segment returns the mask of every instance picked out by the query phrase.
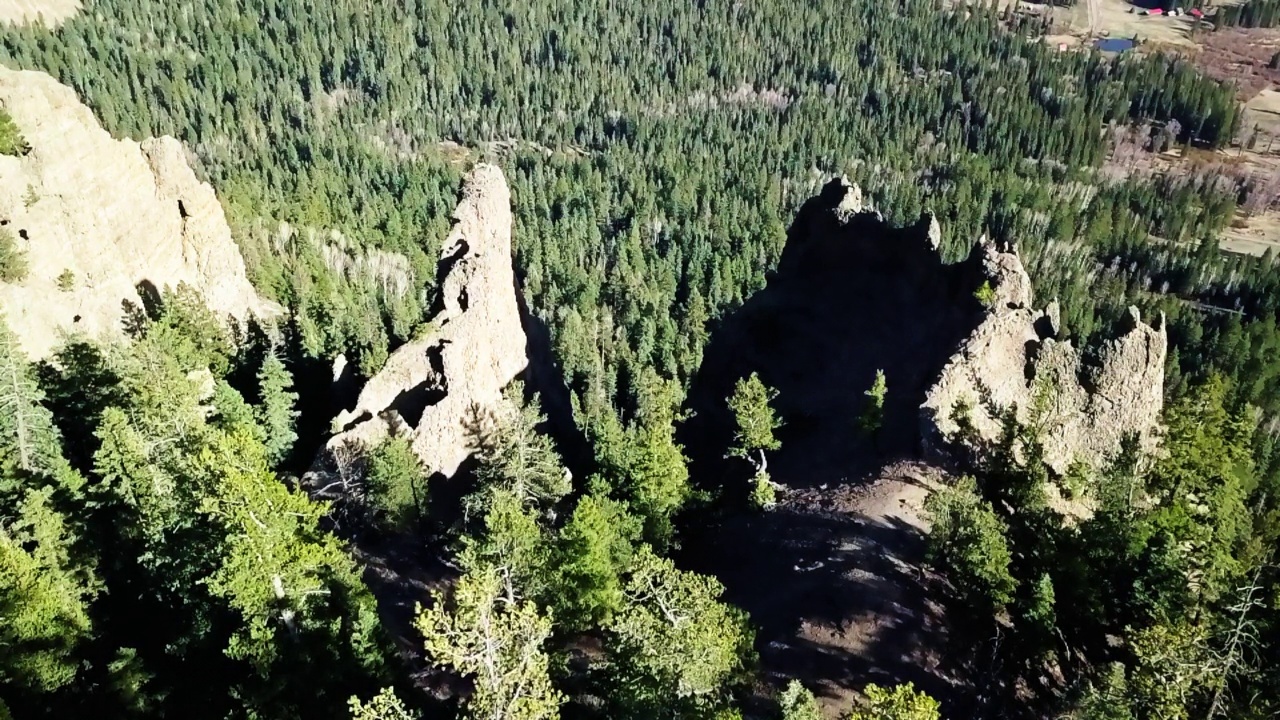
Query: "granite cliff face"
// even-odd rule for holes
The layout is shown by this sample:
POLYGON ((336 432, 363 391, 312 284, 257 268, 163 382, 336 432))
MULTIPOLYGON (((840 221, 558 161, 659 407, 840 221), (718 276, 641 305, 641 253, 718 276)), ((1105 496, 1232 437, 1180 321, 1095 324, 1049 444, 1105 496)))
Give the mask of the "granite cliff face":
POLYGON ((509 190, 500 168, 482 164, 475 167, 464 183, 463 196, 453 215, 456 224, 444 243, 440 262, 442 306, 429 322, 430 332, 394 351, 383 369, 365 384, 353 408, 339 414, 333 423, 337 432, 321 452, 312 472, 328 473, 338 470, 348 453, 371 448, 392 432, 409 434, 413 448, 429 472, 452 476, 470 454, 467 424, 481 420, 502 401, 502 390, 528 365, 526 336, 522 326, 512 265, 512 216, 509 190))
POLYGON ((0 225, 28 255, 29 274, 17 284, 0 283, 0 308, 30 356, 43 358, 59 345, 64 332, 79 331, 96 338, 121 336, 125 303, 142 306, 137 288, 141 283, 159 289, 186 284, 198 291, 216 313, 238 319, 275 314, 279 309, 259 298, 246 277, 245 266, 213 189, 196 178, 180 142, 168 136, 137 142, 112 139, 72 91, 44 73, 0 69, 0 104, 9 112, 31 148, 23 157, 0 156, 0 225))
POLYGON ((959 402, 969 408, 968 418, 983 441, 993 442, 1001 435, 1000 412, 1016 407, 1019 420, 1039 423, 1049 466, 1064 474, 1074 461, 1098 468, 1118 450, 1125 435, 1136 434, 1145 448, 1154 447, 1163 400, 1163 383, 1167 338, 1162 316, 1152 325, 1143 323, 1136 308, 1131 308, 1123 334, 1104 343, 1093 362, 1087 362, 1071 342, 1059 339, 1058 307, 1052 302, 1042 312, 1032 308, 1031 283, 1017 255, 983 241, 976 246, 969 262, 981 267, 995 298, 980 325, 960 346, 928 393, 921 409, 921 437, 926 454, 940 454, 959 429, 953 412, 959 402))

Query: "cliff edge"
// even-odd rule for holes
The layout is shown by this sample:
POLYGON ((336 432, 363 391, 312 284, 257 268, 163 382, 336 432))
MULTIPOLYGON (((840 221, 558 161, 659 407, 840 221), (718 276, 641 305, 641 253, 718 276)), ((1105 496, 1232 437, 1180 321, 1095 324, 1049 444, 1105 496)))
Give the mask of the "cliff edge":
POLYGON ((77 14, 82 8, 82 0, 0 0, 0 22, 16 25, 33 25, 38 24, 50 27, 56 27, 77 14))
POLYGON ((120 336, 126 303, 141 307, 138 285, 160 289, 186 284, 200 293, 214 312, 241 320, 251 315, 273 315, 279 310, 258 297, 246 276, 244 263, 213 189, 196 178, 180 142, 168 136, 138 142, 112 139, 73 91, 46 74, 0 67, 0 105, 11 115, 31 149, 24 156, 0 156, 0 231, 11 233, 19 249, 25 252, 29 270, 17 283, 0 283, 0 308, 30 356, 40 359, 56 349, 66 332, 79 331, 96 338, 120 336))

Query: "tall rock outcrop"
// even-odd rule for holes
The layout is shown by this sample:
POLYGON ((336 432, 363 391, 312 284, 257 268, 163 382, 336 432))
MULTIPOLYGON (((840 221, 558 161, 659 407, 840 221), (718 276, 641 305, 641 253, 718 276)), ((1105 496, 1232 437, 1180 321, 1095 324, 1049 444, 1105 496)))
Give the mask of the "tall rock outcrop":
POLYGON ((429 332, 396 350, 381 370, 365 384, 353 408, 340 414, 333 423, 338 431, 322 451, 312 471, 323 473, 333 471, 347 448, 368 449, 393 432, 409 434, 412 445, 428 472, 452 476, 470 454, 467 426, 500 403, 503 389, 528 365, 526 336, 522 326, 512 262, 512 215, 509 189, 500 168, 482 164, 475 167, 464 183, 463 196, 453 215, 455 224, 444 243, 440 263, 442 306, 428 324, 429 332))
POLYGON ((927 455, 941 453, 959 429, 954 412, 958 403, 968 407, 968 420, 983 441, 995 442, 1001 434, 1000 414, 1015 406, 1020 421, 1039 425, 1049 466, 1064 474, 1074 461, 1098 468, 1114 454, 1127 434, 1136 434, 1147 449, 1154 445, 1162 406, 1167 337, 1162 316, 1152 325, 1143 324, 1136 308, 1131 308, 1121 335, 1102 344, 1096 358, 1088 363, 1071 343, 1059 338, 1058 307, 1052 302, 1043 312, 1032 309, 1031 283, 1015 252, 1003 252, 984 240, 976 246, 968 264, 980 268, 994 298, 982 322, 960 346, 928 393, 921 409, 921 437, 927 455))
POLYGON ((31 357, 44 357, 57 347, 66 331, 80 331, 94 338, 121 335, 124 303, 142 304, 137 287, 148 284, 158 289, 186 284, 198 291, 217 314, 239 318, 277 313, 276 307, 260 299, 247 279, 244 263, 212 187, 196 178, 180 142, 168 136, 138 142, 112 139, 71 90, 44 73, 0 68, 0 105, 11 115, 31 149, 24 157, 0 156, 0 231, 10 232, 28 257, 29 275, 18 283, 0 283, 0 308, 31 357))

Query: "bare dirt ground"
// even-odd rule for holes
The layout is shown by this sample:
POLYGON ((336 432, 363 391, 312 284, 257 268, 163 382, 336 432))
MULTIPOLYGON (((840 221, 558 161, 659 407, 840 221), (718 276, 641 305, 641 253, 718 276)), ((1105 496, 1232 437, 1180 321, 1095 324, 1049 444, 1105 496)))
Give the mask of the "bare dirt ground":
POLYGON ((1234 253, 1261 256, 1269 250, 1276 254, 1280 254, 1280 211, 1271 210, 1246 219, 1242 218, 1237 223, 1223 232, 1219 245, 1223 250, 1234 253))
POLYGON ((76 14, 81 8, 81 0, 0 0, 0 22, 19 24, 33 23, 42 19, 46 25, 55 26, 76 14))
MULTIPOLYGON (((1242 122, 1242 134, 1246 136, 1255 128, 1268 136, 1280 138, 1280 90, 1268 88, 1261 91, 1246 102, 1242 122)), ((1257 149, 1263 152, 1267 151, 1267 144, 1257 149)), ((1280 142, 1278 142, 1273 150, 1280 150, 1280 142)))
MULTIPOLYGON (((1275 87, 1280 80, 1280 70, 1268 67, 1272 58, 1280 48, 1280 31, 1269 29, 1225 28, 1217 31, 1197 33, 1196 39, 1198 48, 1190 55, 1202 72, 1214 78, 1235 84, 1239 90, 1238 95, 1242 101, 1250 101, 1264 91, 1275 87)), ((1275 106, 1265 97, 1261 102, 1274 112, 1275 106)))
POLYGON ((1165 16, 1145 16, 1140 14, 1144 8, 1124 0, 1082 0, 1070 8, 1055 9, 1054 19, 1063 21, 1076 32, 1095 37, 1137 37, 1142 43, 1155 43, 1161 46, 1191 46, 1195 43, 1190 36, 1195 20, 1188 16, 1173 17, 1165 16))
POLYGON ((817 695, 828 718, 841 717, 859 702, 862 690, 869 682, 888 686, 908 682, 943 702, 947 717, 962 717, 961 685, 948 662, 948 633, 941 604, 943 582, 924 567, 926 524, 922 511, 925 498, 945 478, 939 470, 915 461, 892 463, 870 478, 837 486, 793 488, 781 491, 779 505, 770 511, 739 514, 708 530, 714 537, 711 563, 727 589, 726 600, 746 609, 759 629, 756 644, 761 662, 760 698, 770 697, 796 678, 817 695))
POLYGON ((802 618, 792 637, 775 637, 765 645, 766 663, 785 667, 788 675, 813 671, 822 678, 811 686, 831 715, 841 715, 851 708, 866 682, 886 684, 909 681, 943 699, 953 691, 944 656, 946 633, 942 607, 932 599, 938 580, 923 567, 926 524, 922 503, 941 477, 935 469, 912 462, 891 465, 866 485, 847 485, 826 490, 810 488, 788 496, 781 511, 816 520, 807 536, 792 536, 789 541, 802 557, 791 567, 794 579, 781 601, 786 602, 798 591, 807 594, 810 607, 828 607, 802 618))

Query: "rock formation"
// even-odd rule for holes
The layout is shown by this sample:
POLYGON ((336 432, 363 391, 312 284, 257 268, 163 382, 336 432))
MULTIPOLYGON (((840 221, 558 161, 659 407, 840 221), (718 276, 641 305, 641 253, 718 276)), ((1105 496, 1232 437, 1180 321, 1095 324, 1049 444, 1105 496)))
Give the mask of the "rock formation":
POLYGON ((882 458, 914 455, 920 448, 935 459, 957 449, 953 407, 963 401, 981 441, 998 440, 1003 410, 1017 406, 1019 419, 1040 422, 1050 466, 1062 473, 1076 459, 1096 466, 1117 450, 1125 434, 1133 432, 1152 444, 1161 408, 1166 340, 1163 326, 1142 324, 1134 311, 1125 333, 1085 357, 1061 336, 1058 305, 1033 310, 1031 281, 1016 252, 980 239, 966 260, 947 265, 939 253, 943 233, 936 219, 927 214, 912 226, 894 227, 868 206, 856 185, 837 177, 803 205, 788 232, 787 243, 767 285, 718 326, 690 388, 683 440, 698 471, 712 477, 743 470, 723 458, 733 439, 735 421, 725 404, 736 380, 754 373, 780 393, 773 404, 784 422, 777 435, 783 444, 768 463, 774 480, 792 488, 838 484, 878 469, 882 458), (872 439, 859 429, 869 389, 878 372, 883 372, 888 386, 879 432, 872 439))
POLYGON ((984 442, 997 441, 1001 431, 1000 413, 1016 407, 1019 421, 1037 423, 1045 446, 1046 460, 1055 471, 1064 474, 1074 461, 1098 467, 1117 451, 1125 435, 1135 433, 1146 447, 1153 446, 1161 408, 1167 339, 1162 317, 1152 327, 1142 322, 1136 308, 1131 308, 1124 333, 1102 345, 1094 362, 1087 362, 1070 342, 1059 339, 1058 307, 1053 302, 1043 311, 1032 310, 1031 283, 1015 252, 1003 252, 984 240, 975 247, 968 264, 979 267, 995 298, 980 325, 961 345, 928 393, 921 409, 921 435, 926 454, 940 454, 958 430, 954 410, 959 402, 968 408, 969 421, 984 442))
POLYGON ((0 156, 0 231, 11 233, 28 258, 29 274, 17 284, 0 283, 0 308, 31 357, 44 357, 57 347, 66 331, 80 331, 92 337, 117 336, 122 332, 123 303, 142 306, 137 287, 146 283, 157 289, 187 284, 202 294, 214 312, 239 319, 276 313, 276 308, 260 299, 246 277, 245 266, 213 189, 196 178, 180 142, 168 136, 137 142, 112 139, 72 90, 43 73, 0 68, 0 103, 18 126, 31 149, 24 157, 0 156))
POLYGON ((765 287, 753 294, 744 305, 718 323, 686 401, 692 414, 681 430, 695 472, 702 477, 730 477, 745 471, 737 459, 725 459, 725 449, 733 443, 736 422, 724 399, 733 392, 735 381, 754 373, 780 393, 772 404, 784 422, 777 435, 783 446, 768 459, 772 479, 792 488, 842 484, 879 468, 881 456, 907 456, 917 452, 920 407, 928 390, 959 343, 976 327, 982 315, 968 266, 945 264, 937 250, 941 237, 937 223, 928 214, 910 227, 894 227, 868 206, 857 186, 837 177, 803 205, 789 229, 782 254, 765 287), (888 386, 880 431, 873 437, 861 429, 867 396, 879 372, 884 372, 888 386))
POLYGON ((79 12, 81 8, 81 0, 3 0, 0 4, 0 22, 22 25, 41 24, 51 27, 56 27, 79 12))
POLYGON ((409 433, 415 451, 429 472, 452 476, 471 453, 466 426, 500 403, 502 390, 527 366, 527 344, 517 301, 511 249, 512 219, 509 191, 500 168, 478 164, 464 183, 462 199, 454 213, 455 225, 445 241, 440 262, 442 306, 430 322, 424 335, 394 351, 383 368, 365 384, 353 408, 340 414, 333 423, 337 434, 327 443, 313 471, 331 470, 347 447, 369 448, 393 431, 409 433))

